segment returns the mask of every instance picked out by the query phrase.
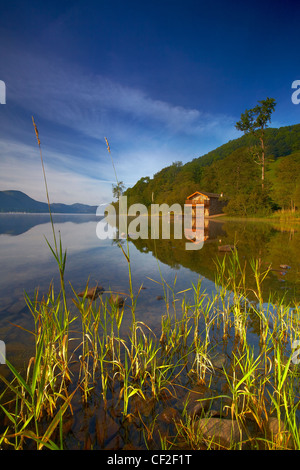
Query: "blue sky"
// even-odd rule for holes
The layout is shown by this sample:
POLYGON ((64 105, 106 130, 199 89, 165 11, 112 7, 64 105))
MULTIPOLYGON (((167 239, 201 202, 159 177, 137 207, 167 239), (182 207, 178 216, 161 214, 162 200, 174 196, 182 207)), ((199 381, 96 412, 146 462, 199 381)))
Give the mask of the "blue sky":
POLYGON ((79 202, 97 205, 110 201, 115 177, 104 139, 108 139, 119 179, 130 187, 143 176, 150 176, 174 161, 187 162, 241 135, 234 126, 243 111, 256 105, 258 100, 273 97, 278 103, 270 125, 274 127, 300 123, 300 107, 291 102, 292 82, 300 78, 299 44, 300 40, 298 1, 249 1, 155 0, 141 1, 129 0, 0 1, 0 79, 6 83, 6 105, 0 105, 0 190, 18 189, 39 200, 46 200, 39 154, 31 119, 32 114, 39 130, 51 201, 68 203, 79 202))

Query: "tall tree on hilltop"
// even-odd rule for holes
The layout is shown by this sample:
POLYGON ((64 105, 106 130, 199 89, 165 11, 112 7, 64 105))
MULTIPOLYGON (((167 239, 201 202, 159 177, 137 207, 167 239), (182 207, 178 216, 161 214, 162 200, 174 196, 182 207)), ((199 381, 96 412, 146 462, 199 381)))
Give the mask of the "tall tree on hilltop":
POLYGON ((246 134, 251 134, 258 138, 260 142, 260 151, 255 151, 254 154, 258 159, 258 163, 261 167, 262 171, 261 175, 262 183, 262 189, 264 189, 265 171, 265 130, 268 126, 268 122, 270 122, 272 113, 275 109, 276 103, 275 99, 271 98, 266 99, 258 102, 259 104, 253 108, 248 110, 241 114, 241 119, 236 124, 236 128, 246 134))
POLYGON ((121 182, 116 182, 118 183, 114 185, 113 183, 112 187, 113 197, 117 198, 119 201, 120 196, 122 196, 125 189, 125 185, 124 185, 123 181, 119 181, 121 182))

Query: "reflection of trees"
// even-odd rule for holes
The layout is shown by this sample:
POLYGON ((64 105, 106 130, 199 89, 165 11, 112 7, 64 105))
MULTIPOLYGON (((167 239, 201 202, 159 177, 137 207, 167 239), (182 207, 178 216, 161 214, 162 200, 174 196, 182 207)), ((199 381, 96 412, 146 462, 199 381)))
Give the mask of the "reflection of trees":
POLYGON ((148 239, 129 239, 141 253, 151 253, 161 262, 168 265, 173 269, 178 269, 182 266, 205 277, 211 281, 215 281, 216 271, 216 259, 231 255, 218 252, 218 245, 237 245, 239 258, 242 268, 245 264, 248 288, 255 290, 255 281, 250 264, 251 259, 259 260, 262 271, 272 267, 263 284, 264 297, 267 301, 270 292, 281 295, 285 293, 287 298, 293 299, 293 297, 300 299, 300 284, 299 280, 300 262, 300 226, 290 226, 284 227, 269 221, 253 221, 245 219, 236 220, 222 219, 205 219, 204 235, 205 239, 203 247, 199 250, 186 250, 186 238, 178 239, 174 238, 173 220, 170 221, 170 239, 162 239, 160 226, 160 238, 155 240, 151 239, 151 222, 149 217, 148 226, 148 239), (286 271, 279 267, 282 263, 292 267, 286 271))
POLYGON ((295 295, 300 300, 300 284, 298 279, 300 262, 300 233, 293 228, 284 231, 270 223, 263 221, 259 222, 245 221, 215 221, 209 220, 208 238, 201 250, 189 251, 185 249, 186 238, 178 240, 171 236, 170 240, 157 239, 151 241, 150 234, 147 240, 139 239, 131 241, 140 252, 150 252, 161 262, 167 264, 174 269, 178 269, 182 266, 196 272, 210 280, 214 281, 216 272, 215 259, 231 255, 218 253, 218 244, 237 244, 240 262, 243 267, 246 262, 246 274, 249 289, 255 289, 255 281, 250 265, 250 259, 260 259, 261 271, 266 270, 270 265, 272 269, 264 281, 263 289, 264 297, 268 299, 270 291, 282 295, 286 290, 287 297, 292 299, 295 295), (292 268, 285 271, 280 268, 280 264, 286 264, 292 268))
POLYGON ((185 237, 181 239, 175 239, 172 220, 170 232, 171 236, 169 240, 165 240, 161 238, 154 240, 150 238, 150 230, 148 239, 130 240, 140 252, 150 252, 161 262, 167 264, 174 269, 178 269, 182 266, 200 274, 211 280, 215 280, 215 266, 213 262, 213 258, 217 252, 217 244, 220 236, 224 236, 223 223, 210 221, 205 231, 208 240, 200 250, 186 250, 186 245, 187 241, 185 237))

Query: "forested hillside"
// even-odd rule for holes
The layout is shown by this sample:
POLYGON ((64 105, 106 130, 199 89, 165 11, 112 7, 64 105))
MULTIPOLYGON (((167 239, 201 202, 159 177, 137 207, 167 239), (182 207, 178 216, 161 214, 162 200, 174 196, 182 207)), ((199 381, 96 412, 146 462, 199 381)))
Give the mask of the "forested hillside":
POLYGON ((194 159, 184 165, 178 161, 156 173, 153 178, 143 177, 132 188, 128 188, 124 193, 128 198, 128 204, 139 203, 150 205, 153 201, 160 204, 165 202, 169 204, 178 203, 183 204, 187 196, 196 191, 223 192, 228 201, 226 213, 233 215, 264 215, 281 208, 288 209, 300 209, 300 124, 278 128, 269 128, 265 130, 266 154, 266 166, 265 187, 262 191, 261 182, 261 170, 253 155, 257 142, 253 136, 248 134, 227 143, 203 156, 194 159))

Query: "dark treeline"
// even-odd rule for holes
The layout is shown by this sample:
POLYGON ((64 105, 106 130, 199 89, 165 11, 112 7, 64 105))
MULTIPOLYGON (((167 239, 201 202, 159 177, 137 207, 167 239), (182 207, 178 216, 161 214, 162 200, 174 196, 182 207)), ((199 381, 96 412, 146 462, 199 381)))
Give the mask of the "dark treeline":
POLYGON ((196 191, 206 191, 224 194, 228 201, 225 211, 228 215, 240 215, 244 216, 259 215, 267 215, 278 209, 300 209, 300 124, 278 128, 269 128, 265 130, 266 169, 264 189, 261 185, 261 170, 255 159, 255 149, 258 143, 253 135, 248 134, 229 142, 201 157, 196 158, 184 165, 178 161, 156 173, 153 178, 143 177, 131 188, 127 189, 124 194, 128 197, 128 204, 141 203, 148 206, 153 202, 160 204, 165 203, 170 204, 177 203, 184 204, 186 197, 196 191))

